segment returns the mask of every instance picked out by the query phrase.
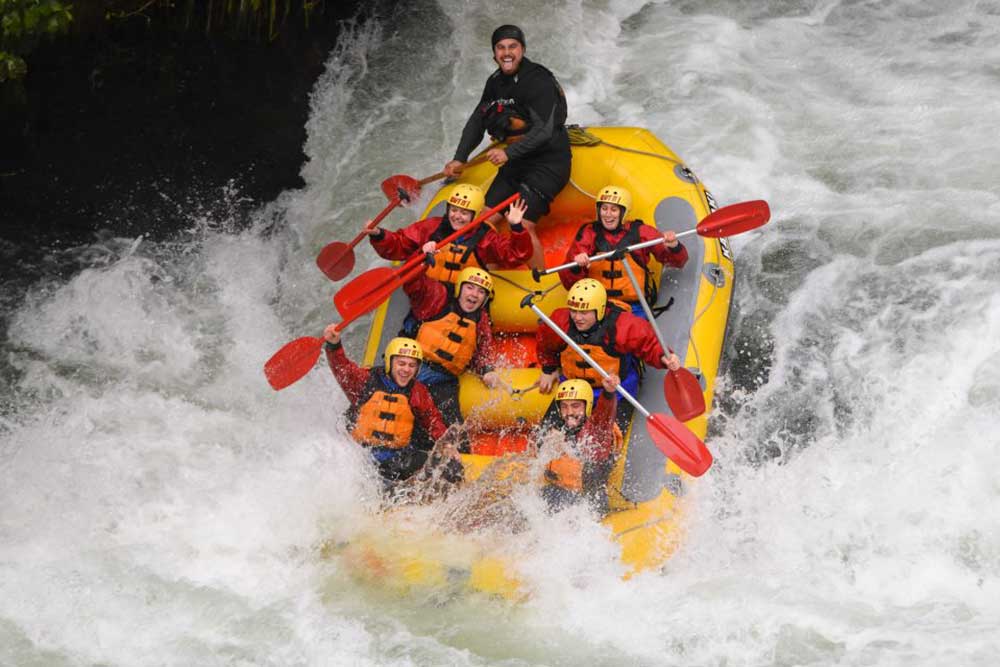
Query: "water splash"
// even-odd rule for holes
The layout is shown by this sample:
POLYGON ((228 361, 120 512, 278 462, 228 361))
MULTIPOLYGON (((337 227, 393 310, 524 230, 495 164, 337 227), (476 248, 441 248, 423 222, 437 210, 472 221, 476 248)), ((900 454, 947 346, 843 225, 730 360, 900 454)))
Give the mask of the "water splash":
MULTIPOLYGON (((105 238, 59 257, 27 294, 5 295, 4 391, 0 444, 0 663, 345 664, 926 664, 995 662, 1000 543, 993 513, 1000 491, 990 473, 998 462, 1000 198, 994 176, 998 25, 989 3, 569 2, 540 8, 531 2, 486 9, 459 2, 421 3, 348 27, 313 95, 303 190, 285 193, 246 224, 227 207, 180 209, 190 231, 171 239, 105 238), (685 545, 664 570, 622 582, 613 549, 585 514, 535 515, 525 569, 539 594, 517 609, 474 598, 399 600, 358 585, 316 551, 332 534, 361 525, 377 500, 376 483, 337 420, 345 401, 323 368, 277 395, 259 373, 264 359, 293 336, 316 334, 333 316, 330 284, 311 263, 326 241, 348 237, 385 203, 376 184, 393 173, 432 174, 447 160, 491 66, 487 38, 496 24, 521 20, 529 36, 528 55, 553 69, 566 89, 572 122, 643 125, 654 131, 685 157, 722 203, 765 197, 776 216, 770 227, 738 237, 737 311, 727 349, 728 368, 711 432, 717 467, 691 487, 685 545)), ((386 225, 401 226, 415 214, 396 212, 386 225)), ((359 267, 375 260, 361 245, 359 267)), ((355 359, 361 336, 347 340, 355 359)))

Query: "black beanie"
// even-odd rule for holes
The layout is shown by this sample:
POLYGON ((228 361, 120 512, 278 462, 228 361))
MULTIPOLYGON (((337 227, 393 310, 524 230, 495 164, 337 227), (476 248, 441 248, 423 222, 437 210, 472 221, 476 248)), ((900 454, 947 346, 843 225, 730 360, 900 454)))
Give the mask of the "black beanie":
POLYGON ((491 49, 500 41, 504 39, 514 39, 520 42, 523 48, 527 47, 523 31, 515 25, 506 24, 499 27, 493 32, 491 40, 491 49))

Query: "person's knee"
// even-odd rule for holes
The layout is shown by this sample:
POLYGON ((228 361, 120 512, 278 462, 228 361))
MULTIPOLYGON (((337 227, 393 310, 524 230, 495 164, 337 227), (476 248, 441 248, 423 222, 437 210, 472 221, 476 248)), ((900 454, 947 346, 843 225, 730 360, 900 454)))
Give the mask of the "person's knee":
POLYGON ((528 207, 524 215, 525 220, 536 223, 548 212, 550 208, 548 200, 544 198, 541 194, 529 189, 522 187, 519 191, 522 197, 526 202, 528 207))

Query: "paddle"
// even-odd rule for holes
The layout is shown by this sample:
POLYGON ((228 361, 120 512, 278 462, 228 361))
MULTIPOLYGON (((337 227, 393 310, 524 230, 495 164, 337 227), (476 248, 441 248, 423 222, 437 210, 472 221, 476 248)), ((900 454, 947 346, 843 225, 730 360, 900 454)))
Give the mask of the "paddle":
POLYGON ((524 395, 533 390, 539 386, 540 382, 536 380, 534 383, 526 387, 520 389, 516 389, 510 388, 509 392, 513 400, 520 400, 524 395))
MULTIPOLYGON (((344 278, 352 271, 355 263, 354 247, 366 236, 368 231, 375 229, 382 220, 395 208, 403 203, 409 204, 419 198, 422 186, 445 177, 447 175, 443 171, 419 180, 404 174, 398 174, 385 179, 381 184, 381 190, 389 200, 389 205, 369 223, 363 229, 353 240, 346 244, 338 241, 331 242, 324 247, 316 258, 317 265, 326 276, 334 281, 344 278)), ((483 162, 487 157, 485 152, 465 165, 470 166, 483 162)))
POLYGON ((419 198, 422 181, 418 181, 410 176, 402 174, 398 174, 390 177, 381 183, 381 190, 390 201, 397 199, 408 204, 419 198))
MULTIPOLYGON (((754 200, 724 207, 708 215, 693 229, 676 234, 677 239, 692 234, 712 238, 720 238, 736 235, 764 225, 770 219, 770 212, 767 202, 763 200, 754 200)), ((606 259, 621 251, 629 252, 665 243, 664 239, 660 237, 652 240, 638 243, 623 248, 597 254, 588 258, 591 262, 606 259)), ((543 271, 532 270, 536 283, 542 276, 578 266, 577 262, 570 262, 565 264, 548 268, 543 271)))
POLYGON ((301 337, 286 344, 264 363, 264 373, 270 385, 274 390, 278 391, 296 382, 314 367, 320 355, 325 338, 320 337, 301 337))
MULTIPOLYGON (((398 199, 408 204, 419 198, 423 186, 446 177, 447 175, 443 170, 430 176, 418 180, 410 176, 403 174, 394 175, 382 182, 381 189, 389 200, 398 199)), ((485 151, 480 155, 468 162, 463 164, 462 169, 482 163, 489 157, 485 151)), ((494 146, 497 144, 491 144, 486 150, 494 146)), ((375 225, 370 226, 373 230, 375 225)))
MULTIPOLYGON (((418 196, 422 186, 446 177, 447 175, 443 170, 432 175, 419 180, 419 181, 407 176, 401 176, 401 178, 409 179, 406 183, 408 184, 408 188, 418 196)), ((482 154, 462 165, 462 170, 468 167, 477 165, 487 160, 488 156, 488 150, 498 145, 495 143, 487 147, 482 154)))
POLYGON ((316 264, 320 269, 330 280, 337 281, 345 277, 353 270, 355 263, 355 255, 352 249, 367 235, 367 231, 374 229, 390 212, 401 204, 401 200, 398 195, 393 195, 387 207, 365 226, 362 231, 347 244, 337 241, 331 242, 324 247, 316 258, 316 264))
MULTIPOLYGON (((296 382, 307 374, 315 365, 320 355, 325 339, 321 337, 301 337, 286 344, 268 359, 264 365, 264 373, 269 383, 274 390, 278 391, 296 382)), ((345 318, 336 325, 336 330, 341 331, 364 312, 345 318)))
MULTIPOLYGON (((680 421, 684 422, 704 413, 706 408, 701 386, 696 377, 686 368, 671 370, 664 376, 664 392, 666 400, 675 417, 680 421)), ((674 353, 666 343, 653 314, 644 295, 644 291, 636 278, 629 262, 623 260, 622 264, 638 296, 641 305, 663 351, 674 353)))
POLYGON ((355 318, 376 308, 391 295, 394 291, 413 279, 426 270, 426 265, 419 263, 402 272, 391 267, 378 267, 361 274, 358 278, 364 278, 367 284, 354 286, 351 290, 346 292, 342 288, 334 297, 334 304, 339 314, 344 318, 355 318))
MULTIPOLYGON (((675 418, 665 414, 652 414, 620 385, 616 389, 621 396, 631 403, 636 410, 646 418, 646 427, 651 439, 660 451, 684 471, 696 477, 705 473, 712 464, 713 457, 703 442, 682 423, 675 418)), ((527 306, 567 344, 603 377, 607 378, 609 374, 601 367, 560 328, 531 301, 534 295, 528 295, 521 303, 522 307, 527 306)))
MULTIPOLYGON (((426 269, 424 263, 426 255, 418 253, 402 265, 394 269, 390 267, 377 267, 361 274, 342 287, 334 296, 334 304, 339 314, 345 319, 356 317, 377 307, 398 288, 426 269)), ((440 248, 466 234, 494 214, 511 204, 520 196, 516 193, 492 208, 484 211, 469 223, 449 235, 437 243, 440 248)))

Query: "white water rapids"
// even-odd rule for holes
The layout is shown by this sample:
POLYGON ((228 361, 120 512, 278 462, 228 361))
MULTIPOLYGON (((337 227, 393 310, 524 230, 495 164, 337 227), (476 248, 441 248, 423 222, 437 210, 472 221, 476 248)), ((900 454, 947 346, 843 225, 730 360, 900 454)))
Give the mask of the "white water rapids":
MULTIPOLYGON (((423 1, 346 32, 313 95, 303 190, 285 193, 247 230, 193 213, 170 243, 116 238, 74 251, 84 270, 43 280, 12 303, 4 354, 15 371, 0 413, 0 665, 995 665, 1000 663, 1000 229, 1000 64, 1000 1, 634 1, 506 2, 488 10, 460 0, 423 1), (490 69, 489 33, 508 20, 523 25, 530 56, 554 70, 568 93, 571 123, 647 126, 682 156, 723 204, 764 197, 775 215, 770 226, 736 238, 738 292, 710 439, 717 465, 692 486, 687 537, 665 570, 625 581, 601 529, 579 517, 546 522, 528 568, 538 593, 519 607, 485 599, 397 598, 356 583, 316 552, 325 537, 366 520, 375 491, 361 455, 338 425, 346 401, 325 368, 279 394, 266 385, 260 366, 278 347, 335 319, 331 286, 312 263, 323 243, 348 238, 385 202, 376 185, 392 173, 432 174, 445 164, 490 69)), ((347 333, 355 359, 365 327, 347 333)), ((413 219, 396 211, 385 224, 394 228, 413 219)), ((376 260, 362 245, 361 268, 376 260)))

